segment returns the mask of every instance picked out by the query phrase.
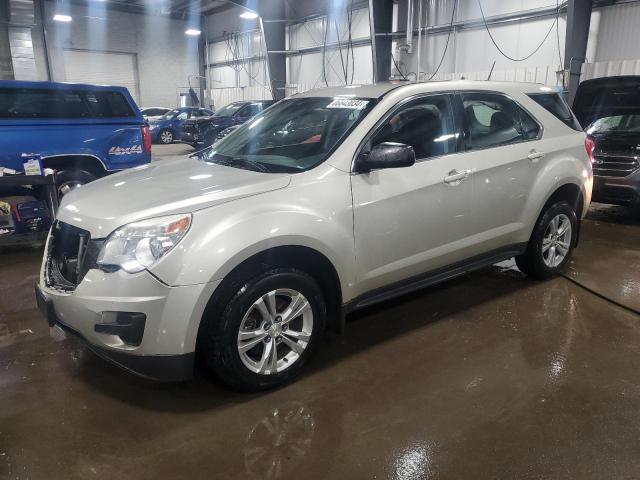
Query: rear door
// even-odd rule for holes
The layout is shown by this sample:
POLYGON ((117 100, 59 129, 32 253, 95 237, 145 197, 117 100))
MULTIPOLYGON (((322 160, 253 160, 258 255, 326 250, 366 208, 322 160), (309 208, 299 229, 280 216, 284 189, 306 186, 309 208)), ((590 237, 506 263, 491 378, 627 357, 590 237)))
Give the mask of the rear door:
POLYGON ((461 92, 459 97, 464 113, 464 123, 466 155, 473 166, 474 172, 473 179, 474 191, 470 225, 473 231, 474 254, 482 254, 512 243, 525 226, 523 222, 523 212, 535 178, 545 156, 539 142, 542 135, 542 127, 534 118, 512 99, 505 95, 493 92, 461 92))
POLYGON ((464 259, 469 229, 472 200, 472 166, 470 157, 460 151, 461 128, 454 115, 453 94, 433 94, 408 99, 386 115, 360 149, 365 152, 381 142, 398 142, 413 146, 418 161, 412 167, 378 170, 367 173, 359 173, 352 176, 356 254, 362 292, 393 283, 464 259))

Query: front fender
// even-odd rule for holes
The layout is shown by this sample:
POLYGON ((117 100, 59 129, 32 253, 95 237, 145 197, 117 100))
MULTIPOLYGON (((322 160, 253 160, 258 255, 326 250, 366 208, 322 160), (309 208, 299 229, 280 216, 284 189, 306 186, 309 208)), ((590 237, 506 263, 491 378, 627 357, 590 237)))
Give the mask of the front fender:
POLYGON ((292 245, 311 248, 325 256, 334 265, 343 289, 343 298, 348 298, 355 270, 355 262, 350 190, 348 186, 348 175, 339 175, 338 185, 329 186, 324 182, 313 185, 300 185, 228 203, 194 213, 190 231, 176 249, 151 268, 152 273, 167 284, 174 286, 211 282, 221 280, 243 261, 270 248, 292 245), (315 187, 333 193, 322 202, 311 202, 318 197, 311 192, 315 187))

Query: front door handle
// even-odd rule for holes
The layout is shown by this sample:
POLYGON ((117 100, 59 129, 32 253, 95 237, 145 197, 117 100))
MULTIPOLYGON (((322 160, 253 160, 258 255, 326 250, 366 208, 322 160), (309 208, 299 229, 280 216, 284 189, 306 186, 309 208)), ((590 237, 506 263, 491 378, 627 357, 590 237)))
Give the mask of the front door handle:
POLYGON ((450 185, 457 185, 467 178, 468 178, 472 171, 473 170, 469 170, 459 171, 454 169, 448 173, 448 175, 444 177, 444 182, 450 185))
POLYGON ((532 149, 528 155, 528 159, 533 160, 531 161, 536 161, 545 156, 546 154, 543 152, 537 151, 534 149, 532 149))

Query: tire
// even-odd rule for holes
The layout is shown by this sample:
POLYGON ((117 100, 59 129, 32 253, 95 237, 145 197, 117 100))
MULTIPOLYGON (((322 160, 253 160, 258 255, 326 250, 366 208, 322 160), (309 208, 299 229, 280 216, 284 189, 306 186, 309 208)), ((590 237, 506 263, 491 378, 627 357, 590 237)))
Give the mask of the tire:
POLYGON ((158 136, 159 142, 166 145, 171 144, 172 144, 174 140, 174 136, 173 132, 169 129, 164 129, 159 132, 158 136))
POLYGON ((322 292, 316 281, 303 271, 292 268, 273 268, 244 282, 232 282, 216 300, 205 316, 202 335, 199 343, 200 355, 207 367, 232 388, 241 391, 259 391, 284 385, 298 376, 303 370, 316 349, 324 331, 326 320, 326 306, 322 292), (295 298, 297 307, 307 306, 297 315, 286 315, 295 298), (276 306, 276 316, 269 306, 269 298, 273 298, 276 306), (276 355, 274 367, 272 352, 275 346, 276 355), (245 338, 240 339, 240 329, 245 333, 245 338), (298 345, 295 350, 290 346, 292 342, 298 345))
POLYGON ((63 170, 56 173, 56 181, 59 198, 61 198, 75 188, 93 181, 97 179, 96 175, 84 170, 63 170))
POLYGON ((526 249, 525 253, 515 258, 517 266, 522 272, 531 277, 542 280, 550 278, 559 274, 570 258, 575 244, 578 227, 577 217, 572 207, 565 201, 560 201, 548 207, 538 219, 526 249), (555 222, 557 232, 565 232, 558 237, 554 237, 552 221, 555 222), (567 224, 570 228, 569 233, 565 229, 567 224))

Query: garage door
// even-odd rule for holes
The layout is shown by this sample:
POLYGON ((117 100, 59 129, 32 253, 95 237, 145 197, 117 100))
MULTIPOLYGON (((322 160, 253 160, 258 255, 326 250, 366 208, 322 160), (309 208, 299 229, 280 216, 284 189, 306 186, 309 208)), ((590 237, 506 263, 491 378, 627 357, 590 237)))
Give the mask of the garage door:
POLYGON ((136 59, 135 54, 78 50, 64 50, 64 57, 65 79, 69 82, 77 82, 95 84, 122 86, 128 88, 135 101, 139 103, 136 59))

